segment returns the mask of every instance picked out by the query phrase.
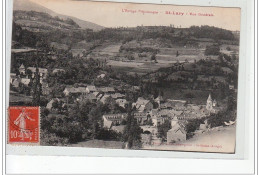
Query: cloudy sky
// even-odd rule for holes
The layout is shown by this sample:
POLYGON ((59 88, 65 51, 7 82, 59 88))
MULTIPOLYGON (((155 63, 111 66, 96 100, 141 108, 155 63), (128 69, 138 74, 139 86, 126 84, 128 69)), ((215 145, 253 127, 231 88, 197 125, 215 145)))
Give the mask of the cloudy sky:
POLYGON ((175 26, 188 27, 192 25, 207 25, 214 26, 230 30, 240 30, 240 8, 229 8, 207 7, 183 6, 166 5, 144 4, 122 3, 100 2, 81 1, 63 0, 30 0, 45 7, 57 13, 70 16, 76 17, 80 19, 95 23, 105 27, 118 27, 122 26, 127 27, 133 27, 142 25, 147 26, 157 25, 158 26, 163 25, 168 27, 171 23, 175 26), (214 16, 200 16, 200 14, 208 14, 214 16), (171 12, 171 14, 166 14, 167 12, 171 12))

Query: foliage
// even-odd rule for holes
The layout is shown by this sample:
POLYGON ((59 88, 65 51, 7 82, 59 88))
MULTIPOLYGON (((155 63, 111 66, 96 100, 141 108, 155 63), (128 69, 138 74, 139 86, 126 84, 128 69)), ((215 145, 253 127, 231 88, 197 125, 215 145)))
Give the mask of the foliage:
POLYGON ((133 115, 130 109, 132 107, 129 107, 128 112, 128 114, 126 120, 126 125, 123 132, 123 138, 122 136, 123 141, 128 143, 128 146, 131 150, 131 148, 140 148, 142 145, 141 140, 141 136, 142 130, 139 125, 138 125, 136 120, 133 115))
POLYGON ((68 138, 63 138, 58 136, 54 133, 50 133, 49 131, 45 130, 41 130, 40 135, 40 139, 41 145, 52 146, 61 146, 65 145, 69 143, 68 138))
POLYGON ((206 46, 205 53, 205 55, 219 55, 220 51, 219 53, 220 49, 221 48, 217 45, 213 45, 209 46, 206 46))
POLYGON ((167 132, 171 129, 171 124, 170 120, 165 120, 164 123, 157 126, 158 130, 158 137, 164 139, 162 140, 166 140, 167 136, 167 132))
POLYGON ((103 129, 103 127, 99 132, 97 136, 97 139, 104 140, 109 140, 120 141, 122 138, 122 134, 112 130, 103 129))
POLYGON ((225 30, 226 29, 221 29, 216 27, 204 26, 199 27, 197 26, 191 26, 189 29, 193 36, 197 37, 198 38, 211 38, 215 40, 222 40, 220 39, 227 40, 234 40, 235 38, 231 31, 225 30))
POLYGON ((230 94, 228 97, 227 102, 227 106, 226 110, 220 112, 216 114, 213 114, 209 117, 208 122, 211 126, 211 127, 224 126, 224 122, 227 122, 236 120, 236 113, 237 103, 234 97, 234 94, 230 94))
POLYGON ((201 118, 203 119, 196 119, 188 120, 187 124, 185 124, 185 130, 188 132, 186 133, 190 133, 194 132, 194 131, 199 129, 201 123, 202 124, 204 122, 205 118, 201 118))
POLYGON ((39 106, 40 104, 40 95, 42 94, 40 81, 40 77, 38 65, 36 66, 35 79, 33 83, 33 100, 32 102, 34 106, 39 106))

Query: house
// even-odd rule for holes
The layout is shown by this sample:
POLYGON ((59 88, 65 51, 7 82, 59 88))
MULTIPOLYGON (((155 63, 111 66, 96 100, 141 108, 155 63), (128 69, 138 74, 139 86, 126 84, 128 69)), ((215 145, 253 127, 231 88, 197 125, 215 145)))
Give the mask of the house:
POLYGON ((11 83, 17 78, 15 73, 10 73, 10 83, 11 83))
POLYGON ((21 66, 19 68, 19 72, 21 75, 25 75, 25 67, 22 63, 21 66))
POLYGON ((86 92, 88 93, 92 93, 97 91, 96 87, 93 85, 88 85, 86 88, 86 92))
MULTIPOLYGON (((47 77, 48 71, 46 68, 38 68, 39 74, 41 78, 45 79, 47 77)), ((32 77, 34 77, 34 75, 36 72, 36 68, 34 67, 28 67, 27 70, 30 70, 32 73, 32 77)))
POLYGON ((101 93, 98 92, 93 92, 93 93, 96 97, 101 93))
POLYGON ((135 109, 138 110, 140 112, 148 112, 152 110, 153 108, 153 104, 148 100, 143 99, 145 98, 139 97, 136 102, 137 103, 133 103, 132 106, 137 108, 135 109))
POLYGON ((234 88, 235 90, 234 85, 229 85, 229 89, 232 90, 234 90, 234 88))
POLYGON ((113 126, 112 125, 111 130, 118 132, 116 133, 123 133, 125 126, 126 125, 120 125, 118 126, 113 126))
POLYGON ((112 126, 116 125, 120 125, 125 118, 126 120, 127 115, 126 113, 122 113, 120 114, 109 114, 103 115, 103 127, 106 128, 110 129, 112 126))
POLYGON ((163 124, 166 120, 170 119, 166 116, 161 116, 157 115, 159 116, 153 116, 152 119, 153 126, 158 127, 156 126, 163 124))
POLYGON ((79 88, 71 87, 66 87, 64 91, 62 92, 66 95, 65 96, 73 95, 77 95, 86 94, 87 92, 86 93, 86 88, 84 87, 77 87, 79 88))
POLYGON ((99 100, 102 98, 103 94, 99 92, 94 92, 91 94, 95 95, 96 99, 99 100))
POLYGON ((64 74, 65 70, 64 69, 60 69, 56 68, 51 72, 54 74, 60 72, 60 73, 63 72, 64 74))
POLYGON ((101 74, 96 77, 99 78, 103 79, 106 75, 107 74, 101 74))
POLYGON ((165 101, 164 100, 163 97, 159 95, 154 101, 157 103, 158 103, 158 108, 160 108, 161 102, 165 101))
POLYGON ((18 88, 19 86, 19 80, 18 79, 14 79, 12 83, 11 84, 13 87, 18 88))
POLYGON ((121 99, 116 99, 116 103, 120 106, 124 108, 125 108, 126 103, 127 105, 127 100, 125 99, 119 98, 121 99))
POLYGON ((139 91, 140 89, 140 87, 138 86, 132 86, 130 89, 133 91, 139 91))
MULTIPOLYGON (((103 96, 103 94, 102 93, 98 93, 96 96, 97 100, 101 100, 103 96)), ((94 94, 94 93, 93 92, 93 94, 94 94)))
POLYGON ((169 99, 164 103, 160 104, 160 108, 163 109, 183 109, 185 107, 186 103, 186 101, 184 100, 177 100, 169 99))
POLYGON ((46 106, 46 109, 52 110, 53 106, 53 103, 58 102, 59 102, 61 101, 57 98, 52 99, 46 106))
POLYGON ((125 95, 120 93, 114 93, 116 94, 111 94, 111 96, 113 99, 117 99, 125 97, 125 95))
POLYGON ((48 87, 48 83, 44 82, 40 83, 42 84, 42 93, 43 95, 47 95, 50 94, 51 90, 49 86, 48 87))
POLYGON ((144 125, 145 121, 149 120, 148 119, 147 113, 141 112, 135 112, 134 115, 135 120, 136 119, 138 124, 140 125, 144 125))
POLYGON ((110 93, 110 94, 115 92, 115 89, 112 87, 101 87, 103 88, 98 88, 98 91, 105 93, 110 93))
POLYGON ((152 135, 152 136, 156 136, 158 132, 158 128, 157 127, 144 125, 145 126, 140 126, 143 131, 145 132, 149 131, 152 135))
POLYGON ((152 138, 152 134, 148 131, 147 131, 141 134, 141 140, 142 144, 147 145, 151 145, 152 138))
POLYGON ((21 83, 25 85, 26 86, 28 86, 31 80, 27 78, 22 78, 21 81, 21 83))
POLYGON ((171 109, 175 107, 169 102, 166 102, 161 104, 160 105, 160 109, 171 109))
POLYGON ((96 96, 92 93, 88 93, 90 94, 83 94, 76 100, 81 101, 87 100, 91 102, 96 102, 97 100, 96 96))
POLYGON ((224 74, 229 74, 233 73, 233 69, 232 71, 231 69, 227 67, 223 67, 221 68, 224 74))
POLYGON ((185 130, 183 125, 178 122, 173 126, 172 125, 172 129, 170 129, 167 133, 167 141, 168 145, 169 143, 173 143, 181 141, 185 141, 186 139, 187 132, 185 130))
POLYGON ((106 103, 106 100, 110 97, 112 97, 110 95, 106 94, 103 96, 102 96, 100 100, 102 103, 106 103))

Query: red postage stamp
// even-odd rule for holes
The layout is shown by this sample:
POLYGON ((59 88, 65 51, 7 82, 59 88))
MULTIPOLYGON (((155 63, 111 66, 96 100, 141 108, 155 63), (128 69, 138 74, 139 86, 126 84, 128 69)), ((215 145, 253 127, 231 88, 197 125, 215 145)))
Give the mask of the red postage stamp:
POLYGON ((38 144, 40 140, 39 137, 39 132, 40 112, 40 108, 38 107, 14 106, 16 107, 9 107, 9 122, 8 143, 23 143, 38 144))

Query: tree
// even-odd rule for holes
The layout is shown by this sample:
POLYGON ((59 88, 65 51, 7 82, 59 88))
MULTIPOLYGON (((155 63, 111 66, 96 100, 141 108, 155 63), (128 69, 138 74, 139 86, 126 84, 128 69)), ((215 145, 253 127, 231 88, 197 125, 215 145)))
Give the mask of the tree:
POLYGON ((187 132, 188 133, 194 132, 195 130, 199 129, 200 125, 203 121, 205 119, 191 119, 193 120, 188 120, 187 124, 185 125, 185 129, 187 132))
POLYGON ((163 138, 161 139, 166 140, 167 136, 167 132, 171 129, 171 122, 169 120, 165 120, 165 122, 164 123, 157 126, 158 130, 158 137, 163 138))
POLYGON ((128 148, 140 148, 142 145, 141 140, 141 136, 142 130, 138 124, 137 123, 136 119, 135 119, 133 114, 132 113, 131 106, 133 105, 128 105, 128 114, 126 120, 126 125, 123 132, 123 141, 128 143, 128 148))
POLYGON ((36 59, 36 69, 34 81, 33 86, 33 98, 32 102, 34 106, 39 106, 40 104, 40 95, 42 94, 41 90, 40 77, 38 65, 38 56, 36 59))
POLYGON ((213 45, 209 46, 206 46, 205 53, 205 55, 219 55, 220 53, 220 47, 217 45, 213 45))
POLYGON ((156 61, 156 55, 154 53, 151 57, 151 61, 156 61))
POLYGON ((231 49, 228 45, 226 48, 226 50, 231 51, 231 49))
POLYGON ((176 53, 176 57, 178 57, 180 55, 178 51, 176 53))

